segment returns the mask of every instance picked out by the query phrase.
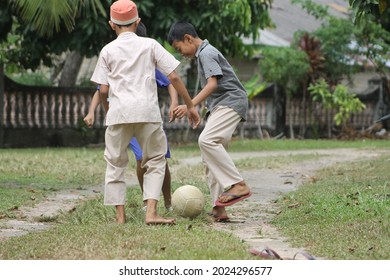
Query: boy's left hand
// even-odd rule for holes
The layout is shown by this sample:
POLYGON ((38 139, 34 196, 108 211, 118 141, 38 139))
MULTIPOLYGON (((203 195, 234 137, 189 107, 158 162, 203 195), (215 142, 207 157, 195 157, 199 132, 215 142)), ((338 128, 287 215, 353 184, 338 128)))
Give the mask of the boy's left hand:
POLYGON ((83 118, 85 119, 83 119, 86 125, 90 128, 93 126, 94 122, 94 114, 88 113, 86 117, 83 118))

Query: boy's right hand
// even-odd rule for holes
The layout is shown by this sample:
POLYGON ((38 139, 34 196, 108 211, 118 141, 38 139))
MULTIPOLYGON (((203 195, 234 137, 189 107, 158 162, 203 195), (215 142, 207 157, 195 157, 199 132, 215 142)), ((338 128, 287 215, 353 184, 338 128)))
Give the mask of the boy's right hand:
POLYGON ((176 117, 180 119, 184 117, 186 114, 187 116, 187 106, 185 105, 181 105, 177 106, 177 107, 173 109, 174 118, 176 118, 176 117))
POLYGON ((86 117, 83 119, 86 125, 90 128, 93 126, 94 122, 94 114, 88 113, 86 117))
POLYGON ((200 122, 200 117, 198 111, 194 108, 196 107, 193 107, 187 110, 187 114, 190 125, 192 125, 193 129, 195 129, 199 126, 200 122))

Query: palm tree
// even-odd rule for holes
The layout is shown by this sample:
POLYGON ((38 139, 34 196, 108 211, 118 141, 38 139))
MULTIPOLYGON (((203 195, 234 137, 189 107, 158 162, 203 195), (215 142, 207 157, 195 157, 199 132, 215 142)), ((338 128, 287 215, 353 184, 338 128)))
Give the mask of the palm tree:
MULTIPOLYGON (((30 26, 37 34, 40 37, 55 41, 59 34, 63 34, 65 38, 74 30, 76 21, 80 22, 80 18, 91 18, 106 17, 106 7, 112 2, 108 0, 20 0, 8 0, 8 3, 13 5, 12 8, 17 17, 30 26), (106 6, 103 5, 102 1, 105 1, 106 6)), ((58 66, 60 69, 55 72, 61 72, 61 76, 59 86, 72 86, 76 84, 77 75, 83 60, 85 53, 78 47, 70 46, 71 43, 68 41, 70 51, 67 55, 66 61, 58 66)))
POLYGON ((17 12, 24 21, 28 22, 34 26, 39 35, 51 37, 54 32, 58 32, 62 26, 69 32, 73 30, 76 16, 80 14, 81 12, 87 14, 92 13, 96 15, 98 11, 103 15, 107 14, 102 4, 101 0, 82 0, 78 1, 70 0, 9 0, 10 3, 14 2, 17 12), (76 1, 77 5, 74 5, 76 1))

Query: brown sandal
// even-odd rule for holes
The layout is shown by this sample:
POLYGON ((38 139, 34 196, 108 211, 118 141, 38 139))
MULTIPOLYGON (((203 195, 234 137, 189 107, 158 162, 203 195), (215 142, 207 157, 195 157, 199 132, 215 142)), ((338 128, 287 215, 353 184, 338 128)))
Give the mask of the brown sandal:
POLYGON ((301 251, 296 253, 292 259, 288 258, 283 258, 276 252, 272 249, 267 247, 260 251, 252 248, 249 251, 251 254, 262 258, 265 259, 285 260, 296 260, 296 256, 298 255, 302 255, 303 256, 308 260, 315 260, 317 259, 313 256, 305 252, 301 251))

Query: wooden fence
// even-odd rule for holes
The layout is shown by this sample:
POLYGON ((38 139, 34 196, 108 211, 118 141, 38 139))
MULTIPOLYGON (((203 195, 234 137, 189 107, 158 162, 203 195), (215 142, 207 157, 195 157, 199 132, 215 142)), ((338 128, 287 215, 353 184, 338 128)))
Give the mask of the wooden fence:
MULTIPOLYGON (((2 108, 0 116, 0 147, 72 146, 87 145, 85 144, 104 142, 104 112, 100 105, 95 114, 95 124, 93 129, 86 128, 83 122, 83 118, 87 113, 95 88, 36 87, 19 85, 5 77, 4 88, 0 95, 2 108)), ((249 102, 248 120, 240 125, 236 133, 242 137, 249 138, 262 137, 264 129, 268 131, 271 136, 281 133, 288 134, 286 128, 289 122, 289 109, 292 113, 292 122, 295 128, 304 122, 306 126, 319 125, 326 123, 326 115, 334 113, 324 110, 320 104, 308 102, 308 105, 311 109, 303 120, 300 99, 293 99, 290 108, 286 108, 284 104, 275 104, 276 100, 273 88, 271 88, 249 102), (276 112, 276 108, 282 108, 283 114, 276 112)), ((164 127, 170 142, 195 141, 203 127, 203 122, 198 130, 189 129, 187 118, 178 119, 171 123, 168 122, 169 118, 168 114, 169 106, 168 94, 160 92, 160 100, 162 116, 164 121, 164 127)), ((356 129, 370 126, 373 122, 378 101, 377 94, 373 94, 370 98, 365 98, 366 109, 362 112, 352 116, 351 122, 356 129)))

